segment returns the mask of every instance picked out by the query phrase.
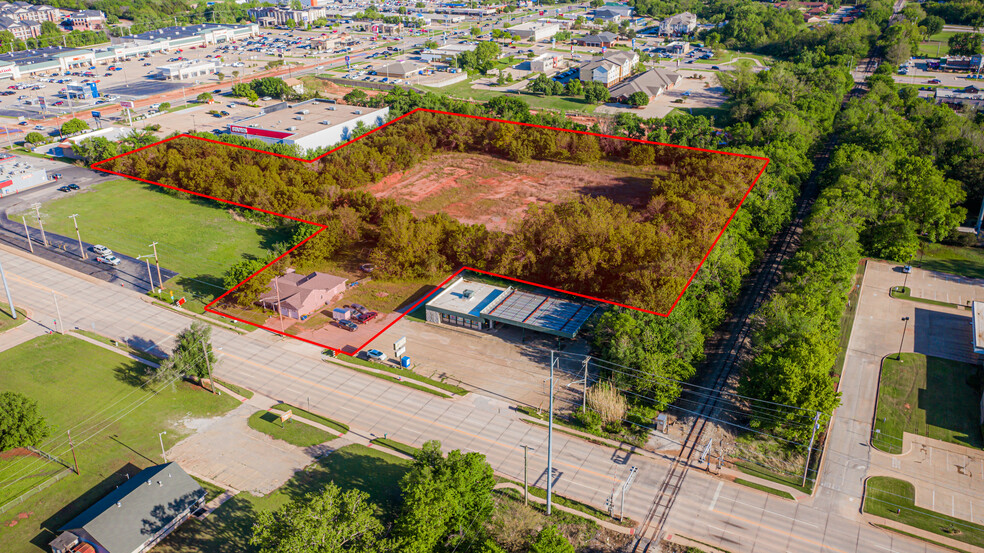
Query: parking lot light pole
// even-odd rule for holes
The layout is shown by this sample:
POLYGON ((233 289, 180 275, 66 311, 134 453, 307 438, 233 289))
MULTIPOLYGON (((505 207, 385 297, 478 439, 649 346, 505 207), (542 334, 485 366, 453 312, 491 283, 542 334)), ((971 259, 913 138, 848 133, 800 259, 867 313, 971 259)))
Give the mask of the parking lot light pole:
POLYGON ((163 431, 159 433, 159 438, 162 451, 162 455, 165 465, 167 462, 166 453, 163 442, 162 437, 163 435, 167 434, 167 431, 163 431))
POLYGON ((36 217, 39 224, 40 229, 43 241, 43 243, 46 247, 49 245, 46 239, 46 236, 43 227, 43 223, 41 218, 40 209, 41 204, 37 203, 32 205, 36 213, 36 217))
POLYGON ((528 504, 528 499, 529 495, 528 488, 528 453, 535 449, 531 447, 526 445, 521 445, 524 450, 524 504, 528 504))
POLYGON ((899 351, 897 356, 897 360, 901 361, 901 354, 908 322, 910 317, 906 316, 901 318, 904 322, 904 327, 901 340, 900 341, 899 351))
POLYGON ((153 252, 155 259, 155 263, 157 270, 159 284, 162 291, 163 289, 163 280, 161 274, 158 255, 157 253, 156 246, 159 243, 155 241, 151 244, 149 246, 153 248, 153 252))
POLYGON ((73 221, 75 228, 80 249, 80 254, 82 259, 88 259, 84 249, 83 244, 80 237, 79 226, 78 228, 77 220, 78 214, 74 214, 69 216, 73 221))
POLYGON ((149 263, 149 258, 154 256, 152 254, 148 254, 146 255, 141 255, 136 257, 136 259, 144 259, 147 267, 148 275, 150 286, 149 290, 153 292, 154 284, 152 278, 152 272, 149 263))
POLYGON ((6 293, 7 299, 9 306, 12 319, 17 320, 17 312, 13 303, 9 285, 8 284, 1 263, 0 265, 0 280, 2 283, 6 293))

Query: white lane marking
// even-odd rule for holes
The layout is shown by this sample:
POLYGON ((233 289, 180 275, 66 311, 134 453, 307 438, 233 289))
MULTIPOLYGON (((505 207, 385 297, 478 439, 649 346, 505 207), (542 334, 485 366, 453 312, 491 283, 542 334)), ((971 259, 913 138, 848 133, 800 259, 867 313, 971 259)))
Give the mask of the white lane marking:
POLYGON ((795 522, 794 523, 806 525, 814 527, 818 527, 818 525, 813 523, 806 522, 784 514, 767 510, 755 505, 750 504, 739 501, 735 498, 734 502, 749 507, 751 507, 755 509, 759 509, 765 513, 789 519, 795 522))
POLYGON ((713 510, 719 497, 720 492, 723 486, 723 482, 719 482, 714 494, 711 502, 708 507, 708 510, 713 510))

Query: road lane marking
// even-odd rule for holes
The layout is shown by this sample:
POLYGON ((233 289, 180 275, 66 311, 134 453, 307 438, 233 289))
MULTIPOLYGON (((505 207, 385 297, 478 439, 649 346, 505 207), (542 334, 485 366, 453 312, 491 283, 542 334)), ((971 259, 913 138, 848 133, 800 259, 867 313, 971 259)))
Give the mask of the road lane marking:
POLYGON ((777 516, 782 517, 798 522, 798 523, 815 527, 818 527, 818 525, 802 521, 799 521, 795 518, 784 514, 771 511, 757 506, 733 499, 733 502, 760 510, 766 513, 777 516))
POLYGON ((719 497, 719 495, 723 486, 723 482, 719 482, 711 501, 708 507, 708 510, 713 510, 719 497))
POLYGON ((784 536, 826 549, 840 553, 850 553, 844 550, 818 542, 808 538, 801 537, 791 533, 773 528, 769 526, 758 523, 746 518, 716 510, 715 508, 714 513, 738 520, 747 524, 750 524, 772 532, 784 536))

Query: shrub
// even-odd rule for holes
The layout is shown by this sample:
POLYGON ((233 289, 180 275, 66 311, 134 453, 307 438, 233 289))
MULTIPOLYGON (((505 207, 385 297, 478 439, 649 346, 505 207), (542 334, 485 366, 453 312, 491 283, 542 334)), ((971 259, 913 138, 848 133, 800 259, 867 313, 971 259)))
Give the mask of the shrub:
POLYGON ((589 408, 598 414, 604 423, 620 422, 625 416, 627 409, 627 403, 621 392, 617 389, 609 382, 599 382, 591 387, 587 392, 586 400, 589 408))

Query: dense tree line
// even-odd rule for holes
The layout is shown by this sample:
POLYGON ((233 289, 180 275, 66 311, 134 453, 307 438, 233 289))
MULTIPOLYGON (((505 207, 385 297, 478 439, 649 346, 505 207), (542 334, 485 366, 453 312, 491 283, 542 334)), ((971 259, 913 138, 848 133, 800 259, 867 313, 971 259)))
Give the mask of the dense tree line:
POLYGON ((459 266, 471 266, 587 294, 605 296, 660 311, 667 310, 762 165, 758 159, 699 152, 420 111, 334 153, 313 166, 290 160, 199 141, 179 139, 112 162, 114 170, 271 211, 323 222, 330 226, 297 254, 313 265, 331 258, 338 248, 369 244, 373 248, 370 257, 380 275, 401 279, 439 276, 459 266), (465 225, 442 213, 421 218, 413 215, 410 207, 366 193, 364 187, 394 173, 406 170, 439 152, 478 152, 519 162, 542 160, 581 164, 600 162, 659 167, 645 208, 637 210, 601 197, 583 197, 553 205, 535 206, 508 233, 488 230, 484 225, 465 225), (612 291, 611 282, 622 283, 612 291))
POLYGON ((928 14, 937 16, 942 18, 946 23, 954 25, 967 25, 979 28, 984 27, 984 4, 976 0, 951 0, 940 2, 928 2, 921 4, 923 8, 928 14))

